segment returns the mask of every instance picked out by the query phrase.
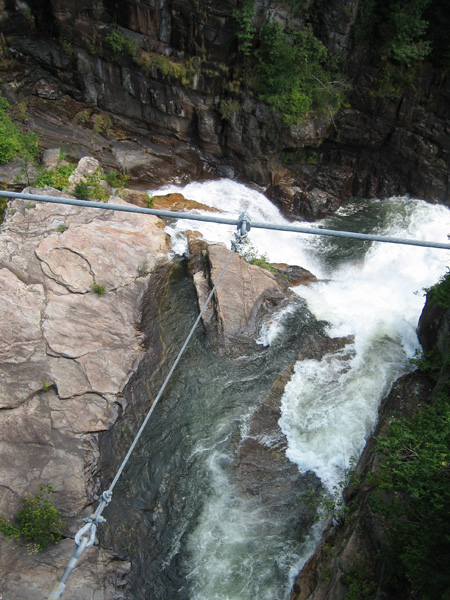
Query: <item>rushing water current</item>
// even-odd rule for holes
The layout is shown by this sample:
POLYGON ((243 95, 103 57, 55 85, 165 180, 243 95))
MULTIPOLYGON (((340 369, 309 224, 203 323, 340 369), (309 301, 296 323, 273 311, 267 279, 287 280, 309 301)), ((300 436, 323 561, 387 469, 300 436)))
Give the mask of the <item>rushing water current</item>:
MULTIPOLYGON (((141 551, 140 591, 134 592, 136 598, 199 600, 287 600, 293 577, 314 548, 320 528, 304 531, 302 536, 288 534, 279 514, 268 514, 235 492, 232 477, 232 451, 245 435, 246 421, 277 374, 278 363, 303 329, 314 325, 304 323, 295 303, 258 334, 261 352, 235 363, 210 355, 197 335, 178 368, 177 377, 151 422, 134 460, 134 484, 121 492, 124 503, 142 511, 142 527, 149 539, 149 550, 141 551)), ((299 265, 314 272, 319 282, 293 289, 317 319, 327 322, 327 332, 331 337, 353 335, 354 342, 322 359, 297 362, 294 374, 284 390, 280 425, 288 441, 287 457, 304 473, 313 472, 330 491, 349 467, 351 458, 359 456, 375 424, 379 402, 396 379, 410 369, 410 360, 419 346, 415 330, 424 303, 423 288, 432 284, 445 272, 450 260, 449 251, 252 229, 249 238, 259 254, 265 254, 270 261, 299 265)), ((313 226, 446 242, 450 227, 449 209, 401 196, 385 200, 360 200, 346 204, 337 214, 313 226)), ((256 221, 288 223, 275 206, 256 191, 228 179, 164 188, 151 193, 182 192, 185 197, 219 209, 226 215, 235 218, 244 210, 256 221)), ((171 284, 179 301, 163 307, 169 328, 171 319, 177 325, 181 344, 195 315, 195 299, 181 268, 171 284)), ((222 241, 229 247, 234 227, 179 220, 166 227, 172 239, 174 255, 182 255, 188 251, 184 231, 199 230, 207 241, 222 241)), ((168 357, 178 349, 168 349, 168 357)))

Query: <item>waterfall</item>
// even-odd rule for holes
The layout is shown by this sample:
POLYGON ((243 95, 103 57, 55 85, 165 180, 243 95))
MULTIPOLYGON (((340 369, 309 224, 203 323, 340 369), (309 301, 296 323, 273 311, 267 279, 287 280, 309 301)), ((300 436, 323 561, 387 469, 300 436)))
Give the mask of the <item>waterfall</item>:
MULTIPOLYGON (((415 331, 423 304, 423 288, 434 283, 445 271, 450 259, 449 251, 259 230, 250 231, 251 244, 271 261, 299 265, 315 273, 318 282, 293 289, 316 317, 326 322, 329 336, 354 336, 354 341, 335 354, 296 363, 294 374, 284 390, 280 425, 288 440, 287 456, 303 473, 314 472, 331 491, 349 467, 351 457, 358 457, 375 424, 379 403, 396 378, 410 370, 410 360, 419 346, 415 331)), ((313 550, 321 531, 318 524, 299 543, 297 539, 283 537, 283 523, 234 493, 231 470, 230 439, 237 433, 245 437, 245 423, 254 405, 255 378, 250 371, 236 369, 236 382, 240 377, 248 399, 235 403, 237 384, 232 381, 233 374, 220 375, 218 367, 210 363, 208 375, 202 375, 202 389, 186 374, 181 375, 184 387, 193 385, 197 403, 195 418, 175 434, 184 456, 189 456, 189 478, 180 475, 177 490, 169 489, 168 476, 160 475, 161 489, 141 493, 155 496, 160 512, 153 511, 152 524, 164 517, 164 495, 182 496, 182 501, 172 499, 179 525, 168 515, 164 526, 172 528, 170 546, 159 560, 159 572, 175 560, 173 574, 152 589, 156 599, 171 598, 175 589, 179 597, 191 600, 286 600, 293 578, 313 550), (197 505, 187 509, 188 498, 197 505)), ((386 200, 361 200, 348 204, 318 226, 447 242, 450 225, 450 211, 444 207, 405 197, 386 200)), ((181 192, 185 197, 218 209, 226 216, 237 217, 244 209, 256 221, 288 223, 275 206, 261 194, 229 179, 152 190, 151 195, 181 192)), ((175 256, 188 252, 184 231, 197 229, 207 241, 230 244, 235 228, 182 220, 167 226, 175 256)), ((275 346, 290 327, 296 311, 290 306, 260 333, 258 343, 269 351, 267 363, 277 354, 275 346)), ((155 422, 154 434, 170 438, 170 425, 155 422)), ((156 454, 159 441, 155 438, 147 452, 156 454)), ((212 361, 198 348, 197 360, 212 361)), ((185 409, 165 407, 165 413, 185 409)), ((150 475, 146 485, 155 487, 150 475)), ((184 366, 195 370, 194 362, 184 366)))

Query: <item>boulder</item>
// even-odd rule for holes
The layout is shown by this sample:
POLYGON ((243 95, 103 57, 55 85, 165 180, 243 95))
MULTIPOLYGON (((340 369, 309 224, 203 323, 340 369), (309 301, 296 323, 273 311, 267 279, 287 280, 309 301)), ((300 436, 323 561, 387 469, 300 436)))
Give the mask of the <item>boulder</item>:
MULTIPOLYGON (((219 347, 223 346, 226 352, 238 353, 253 346, 263 316, 282 303, 286 298, 286 291, 273 274, 255 265, 250 264, 235 253, 215 293, 212 303, 203 316, 203 321, 207 334, 217 340, 219 347)), ((189 267, 197 292, 200 308, 218 279, 231 252, 222 244, 209 244, 190 235, 189 240, 190 261, 189 267)))

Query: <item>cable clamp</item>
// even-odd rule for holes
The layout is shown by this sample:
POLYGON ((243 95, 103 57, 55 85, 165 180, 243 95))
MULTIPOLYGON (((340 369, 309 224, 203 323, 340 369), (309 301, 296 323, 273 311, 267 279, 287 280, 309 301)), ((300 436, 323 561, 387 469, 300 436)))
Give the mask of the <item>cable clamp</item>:
POLYGON ((251 220, 249 216, 246 212, 242 212, 238 219, 237 226, 237 231, 234 235, 234 240, 231 241, 231 248, 238 252, 239 247, 247 236, 251 228, 251 220))
POLYGON ((83 521, 88 521, 76 534, 74 538, 75 544, 79 547, 83 542, 85 543, 84 547, 89 547, 93 545, 95 541, 96 530, 97 526, 95 522, 89 517, 83 521), (89 532, 89 538, 85 544, 86 540, 85 534, 89 532))
POLYGON ((102 524, 106 522, 106 519, 102 516, 94 513, 87 517, 82 520, 86 524, 76 533, 74 540, 77 546, 81 546, 80 545, 85 535, 89 532, 89 538, 87 542, 86 547, 91 547, 95 543, 95 539, 97 526, 102 524))
POLYGON ((112 499, 112 491, 108 490, 105 490, 101 495, 99 499, 99 502, 103 502, 106 504, 104 505, 109 505, 112 499))
POLYGON ((237 224, 238 234, 241 238, 243 238, 247 236, 251 228, 251 221, 250 217, 247 212, 244 212, 239 216, 237 224))

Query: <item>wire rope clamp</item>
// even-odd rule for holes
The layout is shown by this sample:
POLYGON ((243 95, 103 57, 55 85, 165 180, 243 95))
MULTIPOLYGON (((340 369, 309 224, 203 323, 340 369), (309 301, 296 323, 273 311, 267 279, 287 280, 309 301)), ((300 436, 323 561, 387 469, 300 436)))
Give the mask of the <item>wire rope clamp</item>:
POLYGON ((247 212, 244 212, 239 216, 237 224, 238 234, 241 238, 243 238, 247 236, 251 228, 251 219, 247 212))

